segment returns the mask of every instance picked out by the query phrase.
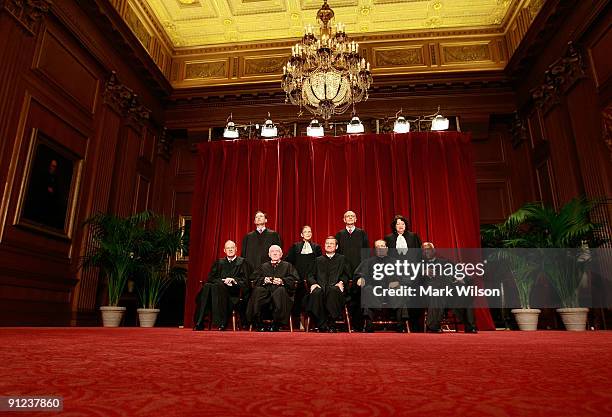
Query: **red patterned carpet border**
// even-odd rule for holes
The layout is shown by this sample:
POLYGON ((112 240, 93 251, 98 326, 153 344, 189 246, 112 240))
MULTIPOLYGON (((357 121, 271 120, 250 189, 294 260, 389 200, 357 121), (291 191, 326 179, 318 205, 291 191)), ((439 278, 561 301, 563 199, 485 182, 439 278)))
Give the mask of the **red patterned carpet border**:
MULTIPOLYGON (((301 333, 195 332, 177 329, 95 328, 0 328, 0 357, 2 361, 1 395, 58 395, 64 398, 63 416, 245 416, 323 417, 432 416, 612 416, 612 332, 485 332, 478 334, 331 334, 301 333)), ((58 413, 10 413, 16 416, 35 415, 50 416, 58 413)))

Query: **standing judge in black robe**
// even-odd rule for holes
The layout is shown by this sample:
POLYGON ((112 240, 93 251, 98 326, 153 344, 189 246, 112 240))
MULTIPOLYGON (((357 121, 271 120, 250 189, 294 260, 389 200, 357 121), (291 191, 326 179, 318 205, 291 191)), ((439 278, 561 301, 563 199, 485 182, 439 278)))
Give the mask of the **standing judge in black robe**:
POLYGON ((196 297, 196 302, 197 306, 194 318, 194 330, 202 330, 205 315, 212 311, 212 320, 214 325, 218 326, 219 330, 224 330, 227 325, 228 319, 234 306, 239 302, 241 293, 246 287, 249 274, 248 264, 244 258, 236 256, 237 249, 235 242, 228 240, 224 246, 224 250, 226 257, 218 259, 213 265, 209 274, 207 282, 203 284, 202 288, 196 297))
POLYGON ((314 271, 315 263, 315 259, 323 254, 321 248, 318 244, 311 241, 312 237, 312 230, 310 226, 306 225, 302 227, 301 236, 303 240, 292 245, 287 254, 285 260, 293 265, 297 270, 299 277, 299 281, 296 288, 295 297, 292 310, 292 314, 294 321, 299 320, 303 305, 303 299, 306 294, 305 285, 306 280, 314 271))
POLYGON ((408 253, 413 259, 414 261, 418 262, 421 260, 420 251, 408 251, 407 249, 420 249, 422 243, 420 237, 415 233, 408 230, 408 221, 404 216, 396 215, 391 224, 392 233, 385 236, 384 238, 387 248, 396 249, 398 254, 404 254, 408 253), (406 249, 405 252, 401 249, 406 249))
MULTIPOLYGON (((348 264, 351 275, 353 274, 362 260, 362 251, 369 248, 368 237, 365 231, 355 226, 357 219, 355 212, 349 210, 344 213, 343 220, 345 224, 345 228, 337 232, 335 236, 338 242, 338 253, 344 255, 348 264)), ((349 289, 350 301, 350 309, 352 322, 357 330, 361 330, 363 326, 363 319, 361 313, 361 302, 360 298, 361 294, 359 287, 354 285, 349 289)))
POLYGON ((256 230, 249 233, 243 238, 241 250, 241 256, 246 259, 253 270, 257 269, 262 264, 270 260, 268 254, 269 248, 273 245, 277 245, 282 247, 280 236, 277 232, 266 228, 267 218, 265 213, 261 211, 256 211, 254 221, 256 230))
POLYGON ((310 292, 308 299, 307 311, 315 318, 319 331, 335 331, 335 321, 341 319, 342 315, 342 311, 345 304, 345 292, 348 288, 348 283, 350 276, 349 267, 345 257, 336 253, 338 245, 335 237, 329 235, 325 242, 325 254, 316 259, 314 272, 309 276, 308 281, 310 292))
POLYGON ((247 316, 250 322, 252 323, 261 331, 265 330, 261 322, 263 310, 271 304, 272 308, 273 325, 271 326, 271 330, 276 331, 282 326, 288 324, 290 315, 295 287, 298 280, 297 270, 288 262, 281 260, 282 256, 282 251, 279 245, 272 245, 269 250, 270 261, 263 263, 253 274, 251 278, 255 285, 247 310, 247 316))
MULTIPOLYGON (((421 239, 417 234, 408 230, 408 221, 403 215, 395 215, 391 223, 391 227, 392 233, 385 236, 385 240, 387 247, 391 249, 389 253, 392 257, 396 257, 401 260, 406 260, 413 263, 418 263, 422 260, 421 251, 421 239)), ((421 317, 423 313, 423 308, 409 308, 410 326, 413 331, 423 331, 421 317)), ((416 279, 409 284, 416 285, 416 279)))
MULTIPOLYGON (((256 211, 254 219, 256 230, 249 233, 243 238, 241 250, 241 256, 247 260, 251 271, 255 271, 262 264, 270 260, 268 254, 269 248, 273 245, 282 246, 279 234, 275 231, 266 228, 267 218, 266 214, 261 211, 256 211)), ((244 326, 249 321, 246 312, 246 307, 250 301, 251 291, 253 284, 249 278, 247 289, 243 295, 244 302, 240 312, 244 326)))
POLYGON ((430 242, 426 242, 422 244, 423 252, 423 257, 425 261, 425 275, 422 280, 421 285, 426 286, 431 286, 438 289, 448 286, 455 288, 453 297, 434 296, 429 297, 427 313, 427 332, 437 333, 441 333, 440 323, 447 308, 452 308, 455 317, 464 324, 464 331, 467 333, 477 333, 474 314, 471 306, 472 302, 471 297, 463 296, 459 296, 456 291, 456 287, 467 284, 464 278, 459 278, 455 276, 438 275, 434 266, 439 265, 438 271, 445 271, 444 265, 452 264, 451 261, 443 258, 437 257, 434 245, 430 242))

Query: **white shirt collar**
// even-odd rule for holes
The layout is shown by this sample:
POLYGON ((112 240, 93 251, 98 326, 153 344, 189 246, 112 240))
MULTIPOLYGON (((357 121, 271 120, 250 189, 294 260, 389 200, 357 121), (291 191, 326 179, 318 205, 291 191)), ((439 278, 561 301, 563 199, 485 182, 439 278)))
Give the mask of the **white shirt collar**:
POLYGON ((231 262, 232 261, 233 261, 238 257, 236 256, 235 256, 231 258, 230 257, 226 257, 227 260, 231 262))
POLYGON ((266 227, 264 226, 259 226, 255 229, 260 233, 263 233, 261 232, 265 231, 266 227))
POLYGON ((313 253, 312 247, 310 243, 308 241, 304 241, 303 247, 300 253, 301 254, 309 254, 313 253))
POLYGON ((356 226, 352 225, 354 226, 346 226, 346 230, 350 233, 351 233, 355 230, 356 226))
POLYGON ((335 255, 335 253, 330 255, 331 254, 325 253, 326 256, 330 259, 334 257, 335 255))

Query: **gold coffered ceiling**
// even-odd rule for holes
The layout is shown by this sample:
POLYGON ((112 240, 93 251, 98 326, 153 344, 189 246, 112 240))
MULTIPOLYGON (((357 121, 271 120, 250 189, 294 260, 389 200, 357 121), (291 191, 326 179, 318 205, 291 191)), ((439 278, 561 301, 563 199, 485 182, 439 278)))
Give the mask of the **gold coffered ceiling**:
MULTIPOLYGON (((316 14, 324 0, 109 0, 120 14, 174 88, 275 84, 279 89, 282 68, 290 55, 291 47, 303 34, 304 25, 315 24, 316 14)), ((335 22, 345 23, 347 35, 360 43, 360 53, 371 62, 375 84, 385 77, 401 75, 503 70, 513 53, 546 0, 328 0, 335 13, 335 22)))
MULTIPOLYGON (((288 40, 302 36, 304 25, 315 24, 316 13, 323 0, 142 0, 144 6, 150 10, 172 44, 174 48, 197 47, 234 43, 288 40)), ((337 22, 345 22, 347 33, 357 35, 415 31, 429 31, 433 29, 488 29, 494 32, 501 32, 520 0, 328 0, 335 13, 337 22)))

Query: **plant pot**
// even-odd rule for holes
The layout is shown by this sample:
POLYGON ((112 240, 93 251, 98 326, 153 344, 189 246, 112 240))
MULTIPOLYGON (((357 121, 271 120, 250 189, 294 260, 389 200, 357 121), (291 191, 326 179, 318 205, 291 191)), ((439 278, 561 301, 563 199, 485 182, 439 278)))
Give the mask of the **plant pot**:
POLYGON ((126 307, 108 306, 102 306, 100 308, 102 316, 103 326, 106 327, 119 327, 124 314, 126 310, 126 307))
POLYGON ((138 308, 137 310, 139 318, 140 327, 154 327, 158 314, 160 310, 158 309, 138 308))
POLYGON ((512 309, 511 311, 514 315, 519 328, 522 331, 537 331, 538 318, 541 311, 540 309, 524 309, 512 309))
POLYGON ((555 310, 561 315, 561 317, 563 322, 567 331, 585 331, 586 329, 587 316, 589 309, 587 308, 559 308, 555 310))

